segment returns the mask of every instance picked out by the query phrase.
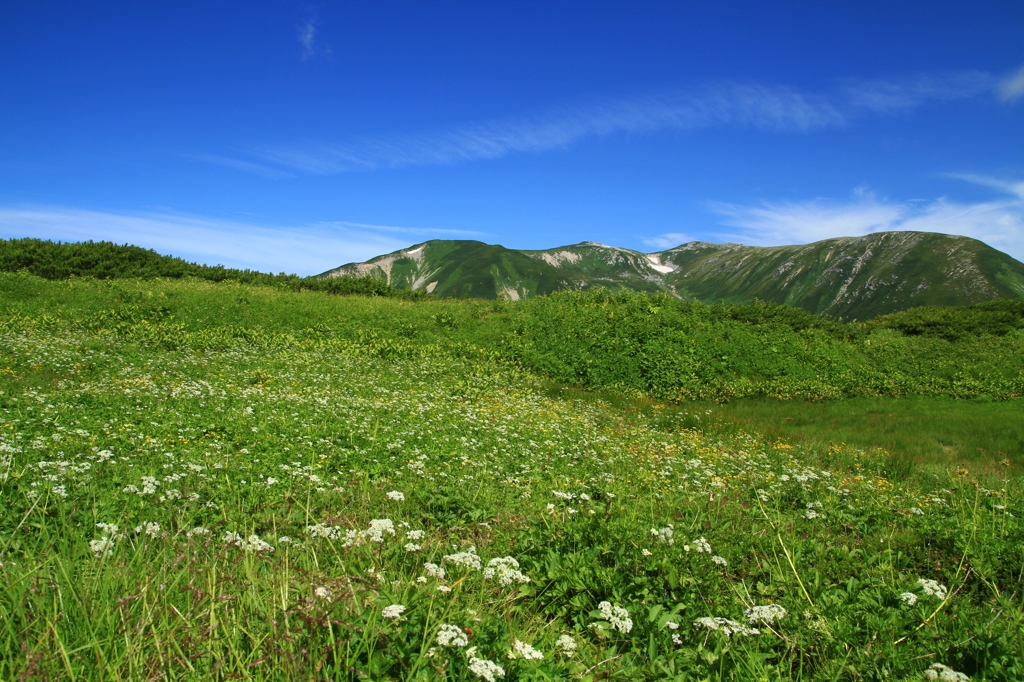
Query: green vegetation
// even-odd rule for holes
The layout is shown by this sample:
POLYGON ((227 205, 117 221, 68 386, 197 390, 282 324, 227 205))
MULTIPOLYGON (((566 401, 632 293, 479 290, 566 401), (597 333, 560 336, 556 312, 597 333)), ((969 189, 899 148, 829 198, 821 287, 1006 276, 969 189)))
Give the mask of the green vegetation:
POLYGON ((400 292, 383 282, 369 278, 342 277, 328 280, 282 273, 275 275, 255 271, 200 265, 131 245, 119 245, 108 242, 58 243, 30 238, 9 240, 0 239, 0 272, 16 272, 22 270, 45 279, 66 279, 70 277, 90 277, 100 279, 133 278, 194 278, 217 282, 227 281, 258 285, 283 287, 295 291, 311 290, 335 294, 356 294, 374 296, 387 296, 416 297, 416 292, 400 292))
POLYGON ((812 313, 850 320, 863 320, 920 306, 963 306, 996 299, 1024 298, 1024 264, 982 242, 965 237, 921 232, 883 232, 856 238, 830 239, 806 245, 769 247, 693 242, 652 254, 589 242, 539 251, 521 251, 474 241, 433 240, 361 263, 345 265, 323 274, 375 277, 404 290, 428 290, 437 297, 524 298, 566 290, 592 290, 660 292, 707 303, 751 303, 758 300, 801 308, 812 313))
MULTIPOLYGON (((979 425, 963 442, 980 442, 984 428, 1012 415, 1021 386, 1021 312, 1010 303, 843 325, 775 305, 709 306, 635 294, 561 294, 515 304, 349 296, 195 279, 44 280, 24 272, 0 275, 0 678, 5 679, 786 680, 937 679, 942 665, 981 681, 1024 678, 1024 612, 1020 579, 1024 559, 1024 493, 1011 462, 972 475, 967 469, 912 471, 887 453, 829 437, 785 437, 850 405, 853 430, 889 428, 867 418, 872 408, 949 415, 960 404, 979 425), (727 405, 658 402, 688 392, 721 398, 735 395, 862 396, 828 403, 737 400, 727 405), (560 385, 567 376, 572 384, 606 388, 606 397, 560 385), (763 428, 779 404, 780 431, 763 428), (685 357, 657 363, 656 350, 685 357), (908 401, 867 396, 930 395, 908 401), (687 371, 672 381, 671 362, 687 371)), ((1020 434, 1018 416, 1000 445, 1020 434)))
POLYGON ((1014 467, 1024 465, 1024 400, 997 402, 957 400, 952 398, 911 396, 904 398, 853 398, 837 401, 783 401, 760 398, 722 403, 688 403, 675 408, 687 414, 702 415, 715 431, 741 430, 758 433, 771 442, 780 440, 825 453, 830 445, 840 443, 863 450, 879 450, 878 455, 892 457, 890 473, 940 473, 959 464, 969 466, 972 470, 994 475, 1009 461, 1014 467))

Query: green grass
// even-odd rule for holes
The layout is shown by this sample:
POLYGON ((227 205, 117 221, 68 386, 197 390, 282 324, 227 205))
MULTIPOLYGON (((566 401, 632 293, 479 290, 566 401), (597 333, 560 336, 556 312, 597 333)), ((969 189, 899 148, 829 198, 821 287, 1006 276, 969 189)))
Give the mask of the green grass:
POLYGON ((711 419, 754 431, 771 440, 780 439, 824 451, 830 443, 842 443, 861 449, 879 448, 904 460, 903 468, 931 472, 962 464, 979 471, 997 472, 1002 461, 1009 460, 1019 470, 1024 464, 1024 400, 1000 402, 966 401, 948 398, 913 396, 899 399, 883 397, 814 402, 754 399, 686 407, 698 413, 703 409, 711 409, 711 419))
MULTIPOLYGON (((7 275, 0 284, 0 679, 166 680, 474 680, 499 666, 506 680, 873 680, 920 679, 932 664, 943 664, 981 681, 1023 678, 1024 493, 1015 470, 894 472, 892 458, 868 448, 765 436, 725 418, 746 403, 673 404, 632 389, 598 395, 560 386, 505 353, 505 325, 516 311, 477 302, 419 303, 187 281, 52 282, 7 275), (515 655, 517 640, 543 653, 542 660, 515 655), (758 620, 754 605, 772 609, 774 621, 758 620)), ((880 403, 859 398, 799 406, 861 404, 880 403)), ((982 409, 1011 408, 1013 403, 960 402, 982 409)))

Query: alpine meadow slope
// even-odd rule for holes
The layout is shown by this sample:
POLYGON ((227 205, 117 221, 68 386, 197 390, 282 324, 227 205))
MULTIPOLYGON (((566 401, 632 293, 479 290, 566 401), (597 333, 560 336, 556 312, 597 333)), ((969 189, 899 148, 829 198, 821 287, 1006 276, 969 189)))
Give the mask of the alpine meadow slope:
POLYGON ((668 250, 646 254, 638 251, 589 242, 537 251, 517 250, 470 240, 432 240, 360 263, 350 263, 324 273, 321 277, 360 276, 381 279, 396 288, 423 291, 441 297, 509 298, 513 300, 565 290, 607 289, 670 293, 681 298, 709 302, 747 303, 756 300, 789 305, 815 313, 845 319, 863 320, 920 306, 962 306, 990 300, 1024 298, 1024 264, 976 239, 928 232, 879 232, 867 236, 830 239, 804 245, 768 247, 690 242, 668 250))

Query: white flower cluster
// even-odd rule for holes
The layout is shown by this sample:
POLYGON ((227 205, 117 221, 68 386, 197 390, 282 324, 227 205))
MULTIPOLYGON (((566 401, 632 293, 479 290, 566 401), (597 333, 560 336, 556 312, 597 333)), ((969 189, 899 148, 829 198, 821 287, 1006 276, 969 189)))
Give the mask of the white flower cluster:
POLYGON ((501 586, 508 586, 514 583, 518 583, 523 584, 531 582, 531 579, 518 570, 520 564, 512 556, 491 559, 488 563, 488 567, 484 570, 483 575, 485 579, 496 579, 501 586))
POLYGON ((245 538, 233 531, 227 531, 223 538, 225 544, 238 547, 248 552, 274 552, 274 547, 260 538, 257 534, 252 534, 245 538))
POLYGON ((202 526, 198 526, 193 528, 186 532, 186 537, 192 538, 193 537, 207 536, 210 534, 210 530, 202 526))
POLYGON ((440 624, 436 640, 438 645, 445 647, 465 647, 468 643, 468 638, 462 629, 457 626, 449 624, 440 624))
MULTIPOLYGON (((692 542, 695 550, 699 553, 704 553, 711 554, 712 550, 709 543, 703 536, 692 542)), ((689 546, 684 547, 685 551, 689 551, 689 546)))
POLYGON ((698 619, 694 622, 694 626, 698 628, 702 628, 712 631, 718 631, 730 637, 734 634, 745 636, 751 636, 760 634, 759 630, 747 626, 725 618, 719 618, 704 617, 698 619))
POLYGON ((405 500, 405 496, 402 492, 398 491, 391 491, 386 494, 387 498, 392 501, 401 502, 405 500))
POLYGON ((918 602, 918 597, 915 593, 911 592, 904 592, 900 594, 900 600, 904 603, 911 607, 913 607, 918 602))
POLYGON ((386 619, 395 620, 399 619, 406 610, 406 606, 398 604, 394 604, 384 608, 381 613, 382 617, 386 619))
POLYGON ((474 570, 479 570, 482 565, 480 557, 476 554, 476 550, 475 546, 471 546, 466 551, 443 556, 442 561, 452 563, 456 565, 474 570))
POLYGON ((503 678, 506 672, 499 666, 492 661, 471 656, 469 659, 468 669, 475 675, 489 682, 494 682, 498 678, 503 678))
POLYGON ((424 571, 427 575, 440 580, 444 579, 446 574, 445 569, 433 563, 424 563, 424 571))
POLYGON ((574 638, 563 633, 558 639, 555 644, 556 649, 564 656, 567 658, 571 658, 575 653, 577 648, 577 644, 574 638))
POLYGON ((934 663, 924 673, 924 678, 928 680, 940 680, 946 682, 969 682, 969 677, 963 673, 956 671, 949 667, 939 663, 934 663))
POLYGON ((628 611, 622 607, 614 605, 607 601, 603 601, 599 603, 598 608, 603 619, 608 621, 612 628, 625 634, 631 632, 634 622, 630 619, 628 611))
POLYGON ((101 523, 96 523, 96 527, 100 529, 102 536, 98 539, 90 541, 89 545, 91 550, 97 558, 111 555, 115 542, 125 537, 124 533, 119 532, 119 528, 116 524, 101 523))
POLYGON ((425 536, 425 531, 421 530, 408 530, 405 534, 408 539, 413 540, 422 540, 425 536))
POLYGON ((674 545, 674 528, 673 524, 668 524, 667 526, 659 529, 651 529, 651 534, 660 542, 670 545, 674 545))
POLYGON ((943 585, 934 580, 928 579, 918 579, 918 583, 927 595, 935 597, 940 600, 945 600, 948 591, 946 586, 943 585))
POLYGON ((529 644, 516 639, 513 643, 513 649, 507 653, 509 659, 514 659, 521 658, 525 660, 543 660, 544 654, 529 644))
POLYGON ((716 555, 712 557, 712 562, 717 565, 724 567, 728 566, 728 561, 723 557, 716 555))
POLYGON ((157 522, 148 522, 135 527, 134 531, 137 535, 144 533, 152 538, 158 538, 162 535, 160 524, 157 522))
POLYGON ((89 542, 90 549, 94 554, 97 557, 109 556, 112 552, 115 540, 107 536, 103 536, 100 538, 89 542))
POLYGON ((822 504, 819 500, 814 502, 810 502, 806 504, 807 511, 803 515, 804 519, 812 520, 820 517, 821 515, 817 510, 822 508, 822 504))
POLYGON ((345 529, 339 526, 328 526, 318 523, 313 525, 307 526, 306 531, 311 538, 318 539, 329 539, 333 540, 338 539, 345 533, 345 529))
POLYGON ((362 536, 373 542, 384 543, 384 535, 395 536, 395 528, 393 522, 389 519, 372 519, 369 528, 361 533, 362 536))
POLYGON ((786 609, 778 604, 767 604, 754 606, 746 610, 745 615, 749 624, 753 624, 762 623, 770 625, 783 618, 787 615, 786 609))
POLYGON ((331 590, 325 586, 317 586, 314 590, 314 594, 316 598, 323 599, 330 599, 332 596, 331 590))

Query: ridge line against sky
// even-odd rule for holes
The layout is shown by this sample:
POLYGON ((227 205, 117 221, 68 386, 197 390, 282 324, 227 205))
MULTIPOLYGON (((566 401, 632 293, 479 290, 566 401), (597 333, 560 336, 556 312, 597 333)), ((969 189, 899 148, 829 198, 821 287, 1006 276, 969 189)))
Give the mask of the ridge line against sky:
MULTIPOLYGON (((284 226, 228 219, 201 217, 170 212, 113 212, 46 206, 0 207, 0 236, 11 238, 32 234, 34 225, 43 237, 67 241, 102 240, 129 243, 203 263, 275 272, 286 271, 306 275, 317 274, 349 262, 360 262, 407 247, 424 237, 470 239, 494 242, 494 234, 474 231, 377 225, 340 221, 284 226), (410 240, 401 240, 397 235, 409 235, 410 240), (181 243, 192 245, 182 250, 181 243)), ((880 198, 868 188, 857 187, 848 201, 818 199, 750 205, 710 201, 706 207, 720 219, 720 227, 700 235, 677 232, 636 236, 639 241, 658 252, 692 241, 735 242, 758 246, 803 244, 835 237, 855 237, 883 231, 926 231, 966 236, 978 239, 1024 262, 1024 182, 971 174, 947 174, 952 178, 990 188, 999 196, 986 201, 966 203, 945 199, 903 202, 880 198)), ((564 244, 535 244, 539 251, 564 244)))
POLYGON ((499 158, 514 153, 536 153, 565 148, 583 139, 620 133, 639 134, 668 130, 686 131, 715 127, 732 126, 781 133, 805 133, 853 125, 862 117, 904 114, 929 104, 989 96, 995 101, 1010 104, 1024 96, 1024 66, 1010 74, 1001 76, 978 70, 934 71, 887 79, 843 78, 830 93, 813 93, 789 86, 742 83, 726 81, 690 88, 678 88, 632 98, 619 98, 565 105, 531 116, 486 121, 431 133, 389 134, 363 138, 347 143, 312 141, 290 145, 261 145, 244 151, 248 159, 239 159, 225 153, 192 155, 197 159, 268 177, 290 177, 293 173, 328 174, 428 165, 445 165, 499 158))

